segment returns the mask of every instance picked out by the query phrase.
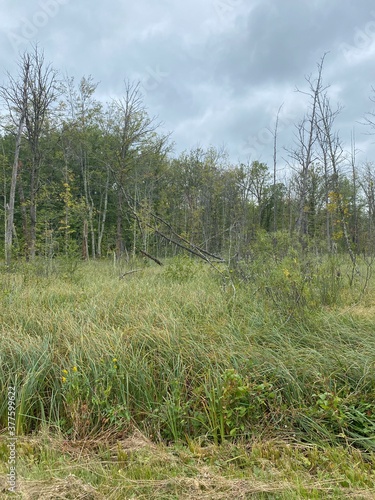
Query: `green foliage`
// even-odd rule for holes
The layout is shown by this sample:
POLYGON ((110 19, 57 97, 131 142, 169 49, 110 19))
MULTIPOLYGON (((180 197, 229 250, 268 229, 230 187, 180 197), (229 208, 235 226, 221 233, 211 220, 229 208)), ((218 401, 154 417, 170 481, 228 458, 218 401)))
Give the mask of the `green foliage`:
POLYGON ((270 404, 276 396, 271 383, 265 381, 264 383, 251 382, 248 377, 243 377, 234 369, 227 369, 224 373, 220 380, 211 382, 212 386, 206 382, 206 396, 205 411, 209 421, 211 429, 210 430, 216 443, 222 442, 227 438, 234 438, 239 435, 253 435, 255 430, 259 430, 264 419, 267 418, 267 412, 270 404))
POLYGON ((366 448, 371 448, 375 443, 375 414, 373 402, 368 402, 355 398, 355 402, 353 402, 353 395, 347 391, 340 391, 344 394, 340 396, 332 392, 326 392, 312 395, 316 400, 309 413, 320 420, 322 425, 342 437, 349 436, 366 448))
POLYGON ((168 279, 172 281, 180 283, 187 282, 193 279, 198 274, 200 270, 199 268, 192 258, 185 255, 181 255, 172 259, 169 263, 167 268, 164 273, 164 276, 168 279))
POLYGON ((312 252, 307 253, 302 250, 298 241, 288 240, 287 233, 279 232, 272 235, 261 231, 253 244, 249 246, 249 258, 241 260, 233 259, 230 263, 230 276, 241 286, 247 286, 251 283, 255 284, 260 297, 283 318, 298 318, 302 315, 309 315, 312 310, 323 307, 333 307, 342 305, 348 299, 355 301, 368 289, 371 272, 371 266, 366 259, 359 260, 355 267, 343 255, 337 254, 328 255, 312 252))

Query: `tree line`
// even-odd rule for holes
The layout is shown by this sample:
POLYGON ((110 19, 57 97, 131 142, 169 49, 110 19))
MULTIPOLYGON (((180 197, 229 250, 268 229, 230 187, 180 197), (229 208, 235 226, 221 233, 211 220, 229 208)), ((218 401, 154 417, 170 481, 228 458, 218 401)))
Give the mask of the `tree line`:
MULTIPOLYGON (((45 61, 43 51, 36 47, 20 56, 17 75, 7 75, 7 82, 0 87, 0 97, 4 106, 0 139, 1 193, 3 200, 0 216, 3 233, 3 256, 7 265, 17 258, 32 260, 38 255, 50 256, 65 255, 91 259, 114 255, 118 257, 141 254, 157 260, 184 251, 211 259, 248 257, 252 243, 262 231, 274 234, 282 232, 298 239, 303 248, 329 252, 346 251, 354 263, 359 253, 372 254, 375 237, 375 175, 371 162, 358 166, 354 136, 348 153, 334 125, 341 108, 332 105, 323 77, 324 56, 318 64, 317 75, 306 78, 306 89, 301 90, 306 97, 306 114, 295 126, 295 142, 285 155, 290 174, 283 182, 278 181, 277 120, 275 124, 273 170, 259 160, 233 164, 224 149, 195 147, 176 156, 169 135, 163 134, 157 118, 150 116, 144 104, 140 83, 125 80, 121 96, 104 103, 96 98, 97 84, 91 76, 82 78, 78 83, 72 78, 61 79, 58 72, 45 61)), ((364 117, 368 125, 374 127, 373 114, 364 117)))

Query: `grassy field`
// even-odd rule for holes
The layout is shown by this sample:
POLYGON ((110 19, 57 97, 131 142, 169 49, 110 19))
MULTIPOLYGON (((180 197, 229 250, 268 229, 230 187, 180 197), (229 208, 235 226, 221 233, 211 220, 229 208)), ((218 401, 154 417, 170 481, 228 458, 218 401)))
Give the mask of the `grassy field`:
POLYGON ((364 263, 354 274, 345 258, 300 258, 292 253, 280 256, 264 252, 247 263, 217 268, 185 258, 170 259, 162 268, 139 261, 114 266, 107 262, 74 263, 67 261, 37 262, 0 275, 0 358, 1 397, 0 402, 0 494, 7 499, 8 445, 8 389, 16 387, 17 498, 203 499, 252 498, 375 498, 375 286, 364 263))

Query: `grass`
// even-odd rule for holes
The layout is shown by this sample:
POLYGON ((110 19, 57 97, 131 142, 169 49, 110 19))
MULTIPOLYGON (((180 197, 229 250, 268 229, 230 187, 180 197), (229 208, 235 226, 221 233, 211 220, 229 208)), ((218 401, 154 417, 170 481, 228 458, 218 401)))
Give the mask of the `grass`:
POLYGON ((272 498, 372 498, 371 491, 374 485, 371 464, 364 460, 359 451, 349 451, 341 447, 319 449, 313 445, 303 446, 274 441, 255 441, 250 444, 241 443, 237 444, 226 443, 219 447, 212 445, 203 446, 197 442, 190 442, 188 446, 155 444, 138 432, 125 438, 115 440, 108 435, 94 440, 68 441, 41 431, 37 436, 19 439, 18 448, 19 459, 18 474, 23 477, 19 481, 19 495, 28 498, 92 498, 96 499, 145 498, 165 499, 180 498, 272 498))
POLYGON ((207 266, 188 259, 175 258, 162 268, 134 263, 142 271, 119 278, 132 264, 116 267, 106 262, 82 263, 77 266, 60 260, 46 268, 42 261, 0 276, 0 362, 0 425, 4 430, 0 438, 3 480, 7 472, 7 388, 15 385, 17 392, 17 454, 18 494, 20 498, 311 498, 373 498, 375 483, 375 384, 374 283, 369 281, 363 294, 365 270, 357 277, 354 286, 349 286, 350 271, 344 258, 320 261, 289 255, 276 259, 267 256, 215 273, 207 266))

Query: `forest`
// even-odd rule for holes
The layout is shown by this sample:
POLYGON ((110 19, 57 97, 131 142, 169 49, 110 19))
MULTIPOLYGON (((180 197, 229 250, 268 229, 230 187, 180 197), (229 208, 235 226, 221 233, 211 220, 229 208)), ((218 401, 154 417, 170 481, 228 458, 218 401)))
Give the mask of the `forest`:
MULTIPOLYGON (((8 81, 0 90, 5 112, 3 116, 0 153, 2 209, 0 215, 4 236, 3 256, 9 266, 12 257, 32 260, 36 256, 68 255, 85 259, 94 259, 115 254, 116 259, 145 252, 157 259, 196 249, 201 256, 219 255, 240 261, 249 257, 251 244, 260 232, 281 233, 298 238, 303 248, 325 253, 346 252, 355 266, 357 255, 370 256, 374 243, 375 199, 373 165, 357 165, 355 138, 347 151, 335 128, 335 120, 342 108, 330 103, 329 88, 323 82, 323 57, 319 64, 317 76, 306 78, 306 114, 295 126, 295 142, 283 155, 290 173, 284 182, 278 181, 277 118, 274 133, 274 165, 269 166, 255 159, 236 164, 231 163, 224 149, 212 147, 205 149, 198 146, 175 157, 171 136, 159 133, 161 124, 156 117, 150 117, 144 104, 140 82, 124 81, 123 95, 104 103, 96 99, 97 82, 89 75, 77 83, 71 78, 60 79, 58 72, 45 62, 43 52, 36 48, 20 58, 18 76, 8 75, 8 81)), ((364 119, 371 129, 373 122, 370 112, 364 119)))
MULTIPOLYGON (((36 47, 20 56, 17 75, 8 75, 0 90, 3 108, 0 142, 1 209, 0 260, 0 493, 31 499, 82 498, 103 499, 312 499, 372 498, 375 487, 375 281, 373 274, 375 231, 375 172, 372 163, 358 164, 354 132, 348 149, 336 129, 336 119, 343 108, 332 103, 323 76, 325 55, 300 91, 306 100, 306 113, 295 125, 294 143, 284 150, 278 140, 279 114, 274 121, 272 166, 254 158, 234 164, 223 148, 197 146, 176 156, 171 134, 162 133, 162 123, 147 112, 140 83, 124 80, 122 95, 103 103, 98 97, 98 83, 89 75, 78 81, 61 75, 45 61, 43 51, 36 47), (286 167, 288 174, 281 183, 280 171, 286 167)), ((369 113, 362 118, 371 134, 375 125, 369 98, 369 113)))

